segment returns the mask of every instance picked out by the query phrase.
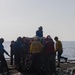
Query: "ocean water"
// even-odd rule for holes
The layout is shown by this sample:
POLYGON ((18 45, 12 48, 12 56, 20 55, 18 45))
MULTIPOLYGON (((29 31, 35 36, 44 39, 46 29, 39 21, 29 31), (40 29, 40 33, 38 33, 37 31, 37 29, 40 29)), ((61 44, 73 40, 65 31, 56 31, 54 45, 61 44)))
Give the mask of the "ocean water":
MULTIPOLYGON (((75 60, 75 41, 62 41, 63 48, 63 52, 62 56, 66 57, 70 60, 75 60)), ((5 41, 3 45, 4 45, 4 49, 10 54, 10 41, 5 41)), ((5 57, 6 58, 10 58, 5 54, 4 53, 5 57)))
POLYGON ((64 56, 68 58, 70 60, 75 60, 75 41, 64 41, 62 42, 63 46, 63 52, 62 56, 64 56))

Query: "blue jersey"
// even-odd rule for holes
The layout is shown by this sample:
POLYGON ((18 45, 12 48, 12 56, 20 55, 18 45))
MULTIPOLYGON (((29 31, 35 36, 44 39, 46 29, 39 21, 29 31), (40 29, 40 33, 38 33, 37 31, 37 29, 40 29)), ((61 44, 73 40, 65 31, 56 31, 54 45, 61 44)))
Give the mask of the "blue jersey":
POLYGON ((39 30, 36 31, 36 36, 41 37, 43 37, 43 31, 39 30))

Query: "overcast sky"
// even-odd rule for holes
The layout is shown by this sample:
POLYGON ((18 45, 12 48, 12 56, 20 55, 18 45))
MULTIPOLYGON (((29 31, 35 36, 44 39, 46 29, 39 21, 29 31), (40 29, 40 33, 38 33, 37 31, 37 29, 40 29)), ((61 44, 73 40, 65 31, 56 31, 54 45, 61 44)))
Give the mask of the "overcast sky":
POLYGON ((20 36, 32 37, 35 36, 35 33, 39 26, 42 26, 43 28, 43 32, 44 36, 51 35, 52 39, 53 38, 56 36, 58 36, 60 40, 65 41, 75 41, 75 0, 0 0, 0 37, 2 37, 6 40, 16 40, 17 37, 20 36))

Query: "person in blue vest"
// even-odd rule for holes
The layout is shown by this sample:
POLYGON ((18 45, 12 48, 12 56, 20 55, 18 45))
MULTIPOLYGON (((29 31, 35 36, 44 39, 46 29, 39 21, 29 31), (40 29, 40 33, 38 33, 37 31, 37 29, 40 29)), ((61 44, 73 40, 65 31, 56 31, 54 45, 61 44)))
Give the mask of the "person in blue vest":
POLYGON ((36 32, 36 36, 40 37, 39 38, 43 37, 43 27, 41 25, 36 32))

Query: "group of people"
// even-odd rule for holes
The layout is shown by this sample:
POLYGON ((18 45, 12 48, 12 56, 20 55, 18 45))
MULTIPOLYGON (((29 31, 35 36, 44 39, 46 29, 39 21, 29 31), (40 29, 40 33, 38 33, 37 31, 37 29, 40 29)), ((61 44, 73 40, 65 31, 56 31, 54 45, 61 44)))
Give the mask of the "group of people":
MULTIPOLYGON (((56 47, 54 47, 54 43, 55 44, 53 40, 49 34, 47 37, 43 37, 43 29, 41 25, 36 32, 36 36, 32 38, 27 38, 25 37, 21 38, 23 37, 18 37, 16 41, 11 41, 10 50, 11 57, 10 64, 13 65, 13 62, 14 64, 18 69, 22 64, 24 66, 26 62, 30 62, 30 61, 26 61, 27 57, 29 56, 29 57, 31 61, 30 65, 29 68, 30 72, 35 72, 40 73, 42 71, 44 72, 45 70, 46 75, 49 73, 50 73, 50 75, 54 74, 56 75, 56 59, 55 60, 56 56, 56 52, 58 52, 58 64, 57 66, 60 67, 60 59, 63 52, 63 50, 61 40, 60 42, 57 36, 54 37, 54 39, 56 42, 56 47), (13 54, 14 56, 14 62, 13 61, 13 54)), ((3 56, 2 58, 1 56, 1 51, 5 51, 4 48, 2 48, 4 46, 1 44, 1 40, 0 43, 0 57, 1 62, 3 62, 5 62, 5 64, 3 64, 5 67, 6 62, 5 59, 2 61, 3 56), (2 50, 1 49, 1 48, 4 49, 2 50), (2 47, 1 46, 2 45, 2 47)), ((66 60, 68 59, 66 58, 62 57, 66 60)), ((2 52, 2 54, 3 53, 5 52, 2 52)))

